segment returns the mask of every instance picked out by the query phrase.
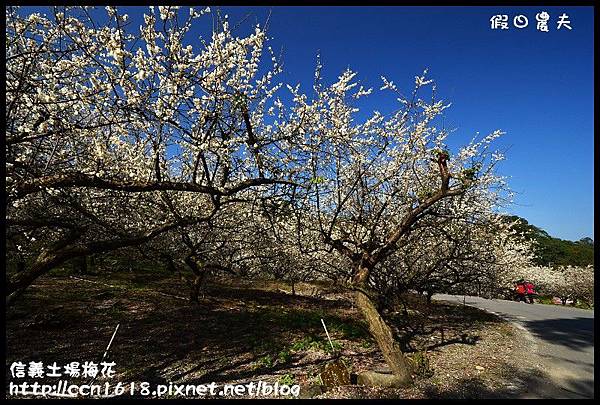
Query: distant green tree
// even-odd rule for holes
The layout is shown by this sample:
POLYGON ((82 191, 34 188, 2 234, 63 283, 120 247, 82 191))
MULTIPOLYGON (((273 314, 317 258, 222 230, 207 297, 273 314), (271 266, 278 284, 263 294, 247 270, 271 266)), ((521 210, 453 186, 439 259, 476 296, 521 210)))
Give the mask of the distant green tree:
POLYGON ((519 237, 534 241, 537 244, 535 264, 542 266, 563 266, 567 265, 576 266, 585 266, 594 264, 594 240, 588 237, 575 241, 564 240, 550 236, 546 231, 531 224, 525 219, 514 215, 504 217, 507 222, 517 221, 513 227, 519 237))

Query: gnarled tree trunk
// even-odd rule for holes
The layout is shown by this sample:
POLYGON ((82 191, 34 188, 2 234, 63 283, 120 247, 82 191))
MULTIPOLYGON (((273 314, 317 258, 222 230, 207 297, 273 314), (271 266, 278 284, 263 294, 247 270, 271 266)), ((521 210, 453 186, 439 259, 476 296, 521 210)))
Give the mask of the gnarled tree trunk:
POLYGON ((360 310, 368 324, 370 332, 375 339, 384 357, 393 374, 398 378, 402 385, 408 385, 412 383, 411 368, 410 364, 407 359, 403 354, 399 344, 394 337, 391 329, 380 315, 370 297, 364 291, 356 291, 355 294, 356 305, 360 310))
POLYGON ((199 302, 199 297, 200 291, 204 284, 203 282, 206 274, 206 271, 202 271, 200 274, 196 275, 192 284, 192 288, 190 298, 193 302, 199 302))
POLYGON ((370 270, 359 265, 353 281, 354 286, 358 287, 355 292, 355 302, 368 324, 369 330, 371 334, 375 339, 384 357, 394 376, 397 381, 397 385, 409 385, 412 383, 411 366, 407 359, 402 352, 401 348, 392 331, 378 311, 376 305, 366 292, 368 278, 370 274, 370 270))
POLYGON ((193 255, 189 255, 191 256, 186 257, 185 262, 191 269, 194 274, 194 279, 191 284, 190 301, 198 303, 199 301, 199 296, 200 290, 203 286, 203 282, 205 278, 207 270, 204 265, 198 263, 193 255))

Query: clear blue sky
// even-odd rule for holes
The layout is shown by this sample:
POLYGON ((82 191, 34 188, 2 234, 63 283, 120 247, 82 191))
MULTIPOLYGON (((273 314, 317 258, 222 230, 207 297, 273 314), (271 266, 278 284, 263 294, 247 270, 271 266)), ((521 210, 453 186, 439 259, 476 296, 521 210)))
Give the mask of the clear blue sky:
MULTIPOLYGON (((508 132, 497 145, 502 148, 509 147, 506 161, 498 168, 501 173, 510 177, 509 185, 517 193, 516 204, 508 209, 559 238, 575 240, 588 236, 593 237, 593 7, 493 7, 220 7, 221 14, 228 14, 232 26, 246 17, 239 30, 239 36, 252 29, 253 24, 265 22, 270 11, 269 32, 272 47, 278 51, 282 46, 286 73, 283 79, 299 83, 308 91, 312 85, 316 54, 320 51, 325 79, 332 82, 347 66, 356 71, 365 85, 379 89, 381 74, 392 80, 402 89, 411 89, 416 75, 429 67, 430 77, 437 81, 438 96, 454 103, 445 116, 445 126, 458 129, 451 137, 466 143, 478 131, 483 135, 497 128, 508 132), (489 19, 496 14, 508 14, 511 19, 509 31, 491 30, 489 19), (535 14, 545 10, 550 14, 549 33, 536 31, 535 14), (562 13, 568 14, 573 30, 556 30, 556 21, 562 13), (512 17, 523 13, 529 20, 529 26, 520 30, 512 26, 512 17)), ((367 107, 385 112, 393 109, 388 98, 380 97, 376 93, 370 97, 367 107)), ((146 8, 125 7, 121 10, 129 14, 134 27, 138 26, 141 13, 146 8)), ((195 34, 206 34, 212 25, 209 17, 200 21, 195 34)))

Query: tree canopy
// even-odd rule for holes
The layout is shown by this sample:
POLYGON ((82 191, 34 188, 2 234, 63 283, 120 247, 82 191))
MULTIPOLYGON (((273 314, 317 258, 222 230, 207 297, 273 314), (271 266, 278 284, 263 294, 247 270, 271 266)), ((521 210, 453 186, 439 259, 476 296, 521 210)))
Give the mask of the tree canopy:
POLYGON ((572 241, 556 238, 551 236, 544 230, 531 224, 525 219, 514 215, 510 216, 504 216, 506 221, 516 222, 513 227, 519 235, 534 243, 535 256, 533 260, 535 264, 542 266, 586 266, 594 264, 594 241, 589 237, 576 241, 572 241))

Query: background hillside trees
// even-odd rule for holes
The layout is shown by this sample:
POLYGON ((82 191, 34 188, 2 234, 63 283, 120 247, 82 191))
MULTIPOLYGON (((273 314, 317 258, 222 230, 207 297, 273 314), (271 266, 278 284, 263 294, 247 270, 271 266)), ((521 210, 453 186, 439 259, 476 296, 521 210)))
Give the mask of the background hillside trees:
POLYGON ((504 217, 507 222, 515 222, 514 227, 518 234, 533 242, 536 246, 536 256, 534 260, 535 264, 542 266, 586 266, 594 264, 594 244, 592 238, 583 238, 578 241, 573 241, 563 240, 550 236, 546 231, 528 223, 525 219, 513 215, 504 217))

